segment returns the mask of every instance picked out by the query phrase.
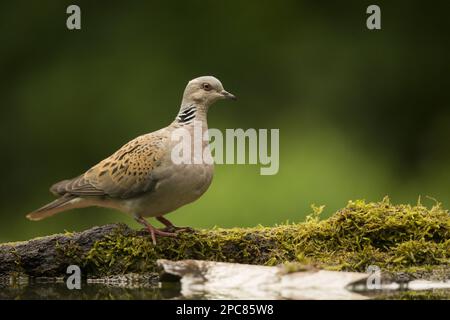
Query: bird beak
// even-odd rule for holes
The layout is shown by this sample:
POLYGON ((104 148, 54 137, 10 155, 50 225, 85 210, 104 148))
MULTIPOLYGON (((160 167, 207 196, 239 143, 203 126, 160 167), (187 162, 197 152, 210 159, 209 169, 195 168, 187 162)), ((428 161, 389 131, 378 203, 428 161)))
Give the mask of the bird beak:
POLYGON ((237 100, 236 96, 235 96, 232 94, 224 90, 221 91, 222 96, 226 99, 235 100, 237 100))

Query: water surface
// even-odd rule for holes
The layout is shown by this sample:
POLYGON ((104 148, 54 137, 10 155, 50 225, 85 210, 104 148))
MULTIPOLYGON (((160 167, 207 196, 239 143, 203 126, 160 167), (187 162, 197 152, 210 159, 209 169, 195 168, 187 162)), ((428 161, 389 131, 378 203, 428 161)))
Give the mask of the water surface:
MULTIPOLYGON (((0 300, 38 300, 45 299, 84 300, 142 300, 165 299, 205 299, 206 295, 196 294, 195 296, 187 297, 183 296, 180 283, 178 282, 158 282, 146 285, 115 285, 99 283, 83 283, 80 290, 69 290, 63 281, 55 282, 29 281, 26 283, 16 283, 0 284, 0 300)), ((450 289, 436 289, 434 290, 422 290, 418 291, 408 290, 376 290, 358 291, 358 293, 363 295, 370 299, 408 299, 412 300, 417 299, 450 299, 450 289)))

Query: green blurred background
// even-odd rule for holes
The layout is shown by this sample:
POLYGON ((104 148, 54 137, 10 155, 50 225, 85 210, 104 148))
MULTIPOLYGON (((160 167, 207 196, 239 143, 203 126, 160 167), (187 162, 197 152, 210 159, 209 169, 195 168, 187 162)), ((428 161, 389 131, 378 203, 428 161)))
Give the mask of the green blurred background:
POLYGON ((334 2, 320 5, 313 1, 203 1, 120 1, 14 1, 2 2, 0 10, 1 169, 0 241, 12 241, 68 230, 81 230, 95 225, 121 221, 137 227, 133 220, 121 213, 104 209, 73 210, 39 222, 26 221, 25 214, 52 200, 48 187, 56 181, 76 176, 110 154, 127 141, 141 134, 155 130, 171 122, 177 113, 182 91, 188 80, 201 75, 216 75, 227 89, 240 97, 236 103, 218 103, 209 112, 209 125, 218 128, 280 128, 280 170, 276 176, 261 176, 257 165, 218 165, 212 186, 200 200, 169 215, 176 224, 196 227, 272 225, 288 221, 303 221, 312 203, 326 205, 325 215, 329 215, 352 199, 378 200, 388 194, 394 202, 416 203, 419 195, 433 197, 450 207, 450 186, 449 29, 447 2, 376 1, 382 11, 382 31, 369 31, 365 26, 367 6, 373 2, 359 1, 334 2), (66 6, 77 3, 82 9, 82 31, 66 30, 66 6))

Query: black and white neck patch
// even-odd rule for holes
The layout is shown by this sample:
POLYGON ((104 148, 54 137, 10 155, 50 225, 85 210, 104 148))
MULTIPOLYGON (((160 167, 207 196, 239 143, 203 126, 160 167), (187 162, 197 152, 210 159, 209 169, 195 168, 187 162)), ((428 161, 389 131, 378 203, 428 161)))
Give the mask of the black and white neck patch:
POLYGON ((194 106, 190 106, 180 111, 180 112, 177 116, 177 121, 180 123, 188 123, 195 119, 196 113, 196 107, 194 106))

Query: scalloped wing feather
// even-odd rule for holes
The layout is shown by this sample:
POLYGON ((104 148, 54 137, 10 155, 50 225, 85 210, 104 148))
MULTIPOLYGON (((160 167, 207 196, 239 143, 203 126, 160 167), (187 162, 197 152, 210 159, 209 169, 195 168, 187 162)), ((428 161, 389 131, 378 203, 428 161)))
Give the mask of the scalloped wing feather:
POLYGON ((156 167, 160 165, 160 161, 165 153, 164 142, 164 136, 155 133, 141 136, 127 143, 116 152, 93 167, 79 177, 69 180, 65 180, 55 184, 50 190, 54 193, 60 195, 69 194, 77 196, 107 196, 115 198, 131 198, 150 191, 154 188, 157 181, 153 176, 152 172, 156 167))

